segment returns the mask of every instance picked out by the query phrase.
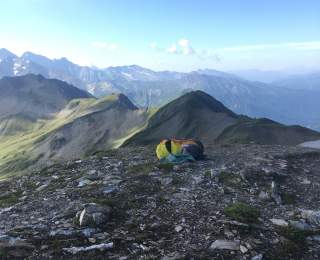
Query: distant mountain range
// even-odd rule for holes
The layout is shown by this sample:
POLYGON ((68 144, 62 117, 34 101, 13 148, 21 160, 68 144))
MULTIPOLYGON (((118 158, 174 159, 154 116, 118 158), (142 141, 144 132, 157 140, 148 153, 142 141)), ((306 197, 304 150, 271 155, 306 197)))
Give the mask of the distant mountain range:
POLYGON ((274 85, 287 88, 302 90, 320 91, 320 72, 316 73, 314 73, 306 75, 296 75, 287 77, 281 80, 280 80, 273 82, 274 85))
MULTIPOLYGON (((207 69, 186 73, 167 71, 156 72, 136 65, 113 67, 101 69, 76 65, 64 58, 51 60, 43 56, 26 52, 20 58, 4 49, 0 49, 0 77, 7 76, 17 76, 31 73, 40 74, 47 78, 55 78, 61 80, 87 91, 96 97, 101 97, 115 93, 124 93, 137 107, 159 107, 189 91, 196 90, 201 90, 213 96, 235 112, 253 117, 266 117, 285 124, 298 124, 315 129, 320 129, 320 91, 317 74, 301 76, 301 80, 286 78, 286 75, 276 76, 268 76, 272 84, 242 79, 240 73, 235 74, 207 69)), ((275 72, 270 72, 269 75, 275 75, 275 72)))
POLYGON ((62 81, 29 74, 24 76, 6 77, 0 81, 0 174, 20 172, 30 167, 35 168, 70 159, 81 158, 101 150, 116 148, 124 144, 153 144, 164 138, 197 138, 208 144, 248 143, 294 145, 320 139, 320 133, 300 126, 286 126, 268 119, 254 119, 236 114, 210 95, 202 91, 191 91, 172 101, 158 110, 139 109, 123 94, 114 94, 98 99, 88 93, 62 81), (9 103, 5 103, 7 98, 9 103))

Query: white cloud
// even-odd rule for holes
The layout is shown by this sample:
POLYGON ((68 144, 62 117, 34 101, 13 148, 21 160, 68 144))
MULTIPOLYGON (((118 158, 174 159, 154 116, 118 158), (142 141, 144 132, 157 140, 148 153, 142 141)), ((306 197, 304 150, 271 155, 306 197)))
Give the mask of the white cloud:
POLYGON ((98 41, 94 41, 89 44, 93 47, 97 48, 106 49, 110 51, 113 51, 119 48, 119 46, 117 44, 113 43, 104 42, 98 41))
POLYGON ((168 47, 166 51, 169 53, 171 53, 178 54, 178 52, 179 54, 178 49, 176 44, 171 45, 169 48, 168 47))
POLYGON ((212 51, 208 50, 195 49, 193 47, 188 39, 183 38, 173 43, 173 44, 166 48, 161 47, 155 42, 150 43, 149 46, 151 49, 155 51, 184 56, 194 56, 202 60, 210 60, 214 62, 220 62, 220 58, 217 54, 212 51))
POLYGON ((189 40, 185 39, 180 39, 178 42, 178 44, 182 47, 188 47, 189 45, 189 40))
POLYGON ((171 47, 166 48, 166 52, 174 54, 185 55, 192 55, 197 53, 191 45, 189 41, 190 40, 185 39, 181 39, 174 43, 170 46, 171 47))

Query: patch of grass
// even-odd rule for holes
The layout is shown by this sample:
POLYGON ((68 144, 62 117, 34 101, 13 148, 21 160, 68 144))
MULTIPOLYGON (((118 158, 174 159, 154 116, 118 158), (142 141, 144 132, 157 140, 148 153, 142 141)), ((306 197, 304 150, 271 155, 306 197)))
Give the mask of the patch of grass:
POLYGON ((0 174, 16 174, 25 171, 29 166, 33 166, 41 157, 38 157, 38 154, 34 154, 34 149, 36 144, 41 142, 57 129, 64 125, 68 124, 76 119, 96 111, 113 103, 117 98, 116 94, 99 100, 93 98, 85 99, 72 100, 68 106, 53 118, 49 119, 39 119, 32 123, 28 128, 30 131, 27 130, 20 134, 18 133, 13 135, 0 137, 0 174))
POLYGON ((232 187, 239 185, 240 182, 241 184, 241 179, 237 174, 230 172, 226 172, 224 171, 220 173, 219 177, 219 181, 220 181, 224 184, 228 186, 234 186, 232 187))
POLYGON ((170 163, 162 163, 158 165, 158 168, 166 172, 169 172, 173 170, 174 165, 170 163))
POLYGON ((21 195, 21 191, 17 191, 19 192, 15 192, 2 196, 0 194, 0 208, 4 208, 9 207, 19 202, 19 198, 21 195))
POLYGON ((295 259, 300 259, 300 257, 302 257, 304 253, 307 249, 306 238, 311 235, 315 235, 315 232, 311 231, 304 231, 295 229, 294 227, 289 226, 287 227, 280 227, 277 229, 277 233, 282 236, 286 238, 276 249, 269 258, 273 260, 291 259, 291 257, 295 259))
POLYGON ((230 205, 224 209, 224 213, 229 217, 238 221, 248 223, 257 223, 260 215, 260 212, 255 208, 245 203, 239 202, 237 202, 230 205))
POLYGON ((95 156, 98 156, 99 158, 106 157, 113 157, 117 156, 117 151, 115 149, 111 149, 109 150, 104 150, 96 151, 92 153, 91 154, 95 156))
POLYGON ((36 183, 33 181, 27 181, 23 183, 23 186, 25 190, 29 190, 34 191, 37 187, 36 183))
POLYGON ((141 175, 145 175, 153 171, 154 167, 154 164, 152 163, 146 163, 142 164, 134 165, 128 168, 128 173, 130 174, 141 175))
POLYGON ((307 231, 299 230, 291 226, 286 226, 288 227, 279 227, 278 229, 278 233, 289 240, 290 240, 300 245, 303 245, 305 242, 306 237, 314 234, 314 232, 312 231, 307 231))
POLYGON ((299 257, 302 257, 304 253, 305 249, 306 248, 290 240, 286 240, 280 244, 275 250, 275 251, 268 252, 266 256, 268 258, 266 259, 274 260, 293 259, 302 259, 299 257))

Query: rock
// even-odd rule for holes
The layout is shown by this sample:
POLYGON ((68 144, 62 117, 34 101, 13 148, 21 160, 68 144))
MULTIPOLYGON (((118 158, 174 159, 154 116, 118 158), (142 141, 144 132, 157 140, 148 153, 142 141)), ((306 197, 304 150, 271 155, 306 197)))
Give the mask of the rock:
POLYGON ((77 253, 90 251, 94 250, 98 250, 103 251, 112 249, 114 246, 113 242, 109 243, 104 243, 90 246, 86 247, 77 247, 63 248, 63 251, 73 254, 77 254, 77 253))
POLYGON ((84 236, 88 238, 90 237, 97 232, 97 229, 93 228, 86 228, 81 231, 81 232, 84 236))
POLYGON ((182 255, 177 252, 167 255, 166 255, 162 257, 161 256, 161 260, 177 260, 184 259, 183 255, 182 255))
POLYGON ((284 227, 288 226, 288 222, 283 219, 270 219, 270 220, 274 225, 284 227))
POLYGON ((92 183, 93 182, 88 179, 82 179, 82 178, 79 180, 78 187, 83 187, 92 183))
POLYGON ((271 187, 271 196, 278 205, 281 205, 282 204, 282 200, 278 190, 278 185, 273 181, 272 180, 271 187))
POLYGON ((95 174, 91 174, 93 175, 89 175, 85 177, 86 179, 90 181, 95 181, 103 179, 101 178, 103 177, 95 174))
POLYGON ((39 192, 40 191, 44 190, 48 185, 49 184, 44 184, 40 186, 35 190, 39 192))
POLYGON ((226 237, 226 238, 230 239, 234 238, 234 235, 230 230, 226 230, 225 229, 224 234, 226 237))
POLYGON ((179 233, 179 232, 183 230, 183 227, 180 225, 179 225, 175 227, 175 231, 179 233))
POLYGON ((109 187, 105 187, 103 191, 104 194, 111 194, 115 193, 119 191, 119 188, 116 186, 111 186, 109 187))
POLYGON ((244 254, 248 252, 248 250, 245 246, 241 245, 240 246, 240 251, 244 254))
POLYGON ((79 222, 80 227, 81 226, 85 226, 98 227, 105 224, 109 219, 111 214, 111 208, 107 206, 106 207, 102 207, 94 203, 90 203, 85 206, 83 210, 77 213, 76 217, 79 222))
POLYGON ((266 201, 271 199, 271 197, 269 193, 264 191, 260 191, 259 195, 258 196, 259 199, 266 201))
POLYGON ((305 178, 305 180, 304 178, 301 182, 301 184, 306 185, 310 185, 311 183, 311 181, 305 178))
POLYGON ((221 172, 219 170, 215 169, 211 169, 210 172, 210 177, 213 178, 218 177, 219 176, 221 172))
POLYGON ((209 249, 212 250, 217 250, 215 249, 221 250, 219 249, 234 250, 240 250, 240 241, 234 240, 235 241, 223 240, 215 240, 211 245, 209 249))
POLYGON ((174 172, 175 170, 176 172, 181 170, 181 166, 177 165, 174 165, 173 168, 174 172))
POLYGON ((97 170, 93 169, 94 170, 90 170, 86 173, 89 175, 95 175, 97 172, 97 170))
POLYGON ((198 185, 199 184, 203 181, 202 176, 195 176, 191 177, 193 178, 193 183, 194 185, 198 185))
POLYGON ((169 177, 164 177, 166 178, 159 178, 159 179, 161 183, 161 185, 166 186, 172 183, 173 182, 173 178, 169 177))
POLYGON ((53 237, 58 236, 70 236, 74 235, 75 231, 72 229, 65 230, 63 229, 57 229, 59 230, 54 230, 50 231, 49 236, 53 237))
MULTIPOLYGON (((31 253, 29 252, 33 251, 35 247, 30 243, 27 240, 19 238, 7 236, 8 235, 0 235, 0 253, 3 252, 7 252, 7 255, 18 258, 24 258, 26 257, 31 253)), ((1 256, 3 254, 0 254, 0 258, 1 256)), ((10 259, 12 258, 7 258, 10 259)))
POLYGON ((96 239, 91 237, 87 239, 89 240, 88 241, 91 243, 95 243, 96 241, 96 239))
POLYGON ((95 238, 99 240, 103 240, 107 238, 107 234, 106 236, 107 233, 96 233, 95 235, 94 233, 94 238, 95 238))
POLYGON ((301 211, 301 215, 304 219, 308 219, 307 220, 310 224, 318 227, 319 225, 320 227, 320 211, 307 210, 303 210, 301 211))
POLYGON ((313 228, 307 223, 303 220, 299 220, 301 221, 289 221, 290 226, 291 226, 296 229, 298 230, 305 231, 311 231, 313 228))
POLYGON ((262 260, 263 258, 263 254, 258 254, 260 255, 257 255, 251 258, 251 260, 262 260))
POLYGON ((97 213, 92 213, 92 217, 95 224, 97 226, 104 224, 108 219, 105 213, 101 212, 95 212, 97 213))
POLYGON ((320 241, 320 235, 315 235, 307 237, 308 240, 314 241, 319 243, 320 241))

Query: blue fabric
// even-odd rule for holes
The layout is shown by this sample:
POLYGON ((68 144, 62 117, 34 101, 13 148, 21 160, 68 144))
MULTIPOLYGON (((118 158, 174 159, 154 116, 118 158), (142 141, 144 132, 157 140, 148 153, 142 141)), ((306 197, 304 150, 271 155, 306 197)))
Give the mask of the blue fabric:
POLYGON ((166 157, 161 159, 160 162, 163 163, 181 164, 185 162, 196 161, 194 157, 188 154, 182 154, 176 155, 170 154, 166 157))

